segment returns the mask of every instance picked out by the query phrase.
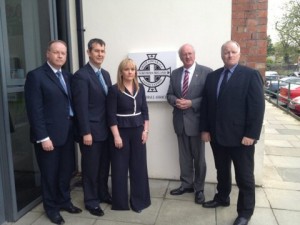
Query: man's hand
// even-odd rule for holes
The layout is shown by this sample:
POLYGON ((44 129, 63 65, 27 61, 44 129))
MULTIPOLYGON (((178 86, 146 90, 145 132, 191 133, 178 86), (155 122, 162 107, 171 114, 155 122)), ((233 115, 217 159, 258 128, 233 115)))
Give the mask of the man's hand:
POLYGON ((249 146, 254 144, 255 141, 256 140, 251 138, 245 137, 244 136, 241 143, 246 146, 249 146))
POLYGON ((188 99, 184 99, 182 98, 180 99, 176 99, 176 107, 183 110, 186 109, 190 108, 192 105, 192 101, 188 99))
POLYGON ((210 133, 208 132, 202 132, 201 135, 201 140, 205 142, 210 142, 211 140, 210 133))
POLYGON ((54 147, 52 142, 49 138, 48 140, 46 140, 42 142, 41 143, 43 150, 48 151, 53 151, 54 149, 54 147))
POLYGON ((86 145, 91 146, 93 141, 92 136, 91 134, 86 134, 88 135, 84 135, 83 138, 83 144, 86 145))

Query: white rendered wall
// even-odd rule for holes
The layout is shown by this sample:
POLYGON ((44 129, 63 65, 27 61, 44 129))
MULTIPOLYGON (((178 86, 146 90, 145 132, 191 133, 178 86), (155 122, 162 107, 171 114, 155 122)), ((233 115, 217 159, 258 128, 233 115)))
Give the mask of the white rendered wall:
MULTIPOLYGON (((202 0, 153 0, 149 1, 143 0, 87 0, 83 2, 83 16, 85 32, 85 47, 90 39, 95 38, 102 38, 106 43, 107 54, 103 66, 106 69, 110 72, 113 83, 116 83, 116 73, 119 62, 131 52, 162 51, 177 51, 180 46, 185 43, 190 43, 195 47, 196 53, 196 61, 213 69, 217 69, 223 65, 220 55, 220 46, 231 37, 231 1, 217 0, 210 1, 202 0)), ((166 102, 149 102, 150 126, 149 141, 147 142, 148 160, 148 170, 150 178, 175 179, 179 179, 179 170, 177 141, 172 122, 172 107, 166 102)), ((206 143, 207 176, 206 182, 216 182, 216 177, 213 159, 210 146, 206 143)), ((256 165, 256 174, 262 172, 262 159, 256 165)), ((256 158, 263 159, 263 153, 258 155, 256 150, 256 158)), ((258 176, 257 184, 261 184, 261 176, 258 176)), ((177 66, 181 66, 180 60, 177 66)))

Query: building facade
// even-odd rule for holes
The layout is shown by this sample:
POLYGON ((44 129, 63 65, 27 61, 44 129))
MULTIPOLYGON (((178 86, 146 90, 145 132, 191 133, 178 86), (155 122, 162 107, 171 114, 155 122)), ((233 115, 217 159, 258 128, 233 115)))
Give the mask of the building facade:
MULTIPOLYGON (((24 84, 27 72, 39 66, 44 62, 47 44, 52 39, 62 39, 68 43, 68 62, 65 68, 73 72, 86 63, 87 57, 85 53, 88 40, 95 37, 102 38, 107 44, 107 56, 103 66, 111 72, 113 82, 116 82, 116 73, 119 62, 130 53, 153 51, 177 51, 180 46, 185 43, 191 43, 196 49, 197 62, 211 67, 215 69, 222 66, 220 51, 221 44, 230 39, 234 39, 241 44, 242 52, 242 63, 257 69, 264 75, 267 43, 266 37, 267 25, 267 0, 234 0, 230 1, 216 0, 208 2, 204 0, 185 0, 146 1, 136 0, 125 1, 97 0, 0 0, 0 157, 0 225, 6 221, 15 221, 41 201, 40 175, 36 162, 32 145, 29 141, 29 131, 24 102, 24 84)), ((170 106, 165 102, 149 103, 150 115, 150 135, 148 145, 148 164, 150 177, 156 178, 179 179, 177 144, 171 121, 172 114, 170 106)), ((212 157, 207 150, 209 168, 208 175, 208 182, 214 182, 214 170, 212 157)), ((261 183, 258 171, 257 176, 257 183, 261 183)), ((259 162, 264 157, 258 154, 259 162)))

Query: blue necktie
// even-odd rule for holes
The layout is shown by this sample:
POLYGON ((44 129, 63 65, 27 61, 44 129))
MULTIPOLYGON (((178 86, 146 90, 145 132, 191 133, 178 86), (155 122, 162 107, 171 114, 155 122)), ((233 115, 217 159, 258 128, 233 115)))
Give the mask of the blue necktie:
POLYGON ((73 116, 74 114, 71 106, 70 99, 68 94, 67 87, 62 74, 59 70, 58 72, 57 70, 56 75, 58 78, 64 90, 68 97, 69 103, 69 116, 73 116))
POLYGON ((62 73, 59 71, 57 71, 56 74, 59 79, 60 82, 66 94, 68 94, 66 84, 63 77, 62 73))
POLYGON ((107 96, 108 88, 103 77, 103 75, 99 69, 96 73, 97 76, 100 82, 102 87, 103 87, 105 93, 107 96))

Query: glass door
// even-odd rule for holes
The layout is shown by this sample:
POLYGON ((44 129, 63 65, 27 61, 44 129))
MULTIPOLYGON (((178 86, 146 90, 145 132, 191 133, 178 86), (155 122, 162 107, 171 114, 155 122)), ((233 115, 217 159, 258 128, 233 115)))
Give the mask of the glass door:
POLYGON ((6 145, 4 151, 6 151, 12 171, 8 172, 12 178, 10 183, 4 185, 11 185, 11 198, 13 215, 7 215, 14 220, 19 217, 40 200, 41 191, 40 178, 40 174, 35 157, 33 147, 29 140, 29 126, 26 113, 24 94, 24 83, 28 72, 44 63, 47 45, 50 40, 53 39, 55 21, 53 16, 55 1, 47 0, 0 0, 1 16, 0 20, 3 26, 3 47, 0 51, 3 51, 4 63, 3 73, 1 76, 3 90, 4 112, 4 118, 8 121, 5 127, 6 137, 6 145))

